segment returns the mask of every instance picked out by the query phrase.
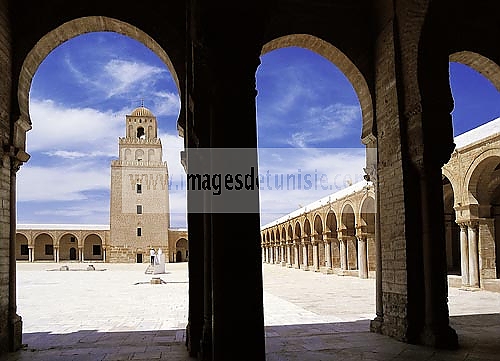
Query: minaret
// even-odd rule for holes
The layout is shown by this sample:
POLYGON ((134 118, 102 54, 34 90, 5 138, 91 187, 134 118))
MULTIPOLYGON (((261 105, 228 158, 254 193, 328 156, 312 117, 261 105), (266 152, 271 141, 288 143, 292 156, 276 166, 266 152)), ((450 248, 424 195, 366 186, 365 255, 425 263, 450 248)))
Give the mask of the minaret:
POLYGON ((133 110, 130 115, 126 115, 126 136, 119 139, 119 160, 112 160, 111 167, 110 237, 110 246, 107 252, 109 262, 149 262, 149 250, 152 246, 156 251, 161 246, 163 253, 168 254, 169 202, 167 163, 162 160, 162 145, 158 135, 157 119, 148 108, 142 105, 133 110))

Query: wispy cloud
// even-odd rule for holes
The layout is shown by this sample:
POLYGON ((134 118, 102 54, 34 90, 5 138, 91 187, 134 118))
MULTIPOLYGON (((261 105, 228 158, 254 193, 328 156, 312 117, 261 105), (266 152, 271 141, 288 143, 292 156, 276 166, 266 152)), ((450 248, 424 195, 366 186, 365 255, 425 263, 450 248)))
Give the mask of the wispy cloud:
POLYGON ((303 148, 310 147, 321 143, 343 138, 359 130, 361 126, 361 114, 359 106, 336 103, 323 107, 313 107, 307 110, 307 115, 301 124, 301 129, 307 129, 292 133, 290 137, 287 141, 291 146, 303 148))
POLYGON ((107 90, 108 97, 110 97, 128 92, 137 85, 143 90, 143 84, 151 83, 152 80, 160 74, 167 72, 167 70, 158 67, 135 61, 122 60, 118 59, 112 59, 104 67, 105 76, 110 80, 111 84, 103 84, 107 90))

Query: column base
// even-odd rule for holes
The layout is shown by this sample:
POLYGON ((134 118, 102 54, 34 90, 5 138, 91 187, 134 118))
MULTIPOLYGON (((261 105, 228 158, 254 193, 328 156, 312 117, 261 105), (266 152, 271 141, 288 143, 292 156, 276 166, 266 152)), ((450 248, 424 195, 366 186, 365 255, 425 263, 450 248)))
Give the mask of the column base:
POLYGON ((326 274, 334 274, 334 272, 332 268, 324 267, 320 269, 321 273, 326 274))
POLYGON ((446 349, 453 350, 458 349, 458 337, 456 331, 448 325, 440 327, 433 329, 426 327, 421 335, 421 343, 425 345, 430 346, 441 349, 446 349))
POLYGON ((293 266, 293 264, 286 264, 287 269, 288 268, 292 268, 293 266))
POLYGON ((309 266, 302 265, 301 268, 301 269, 305 271, 309 271, 310 270, 309 266))
POLYGON ((281 262, 281 266, 284 267, 288 266, 287 265, 287 263, 285 262, 281 262))
POLYGON ((372 320, 370 322, 370 332, 382 334, 383 321, 384 321, 382 316, 377 316, 372 320))
POLYGON ((482 289, 478 287, 468 286, 461 286, 459 289, 459 290, 475 292, 475 291, 479 291, 482 289))
POLYGON ((293 265, 293 268, 298 269, 302 268, 298 265, 293 265))
POLYGON ((13 352, 19 350, 23 346, 22 341, 22 319, 19 315, 15 314, 9 321, 9 351, 13 352))

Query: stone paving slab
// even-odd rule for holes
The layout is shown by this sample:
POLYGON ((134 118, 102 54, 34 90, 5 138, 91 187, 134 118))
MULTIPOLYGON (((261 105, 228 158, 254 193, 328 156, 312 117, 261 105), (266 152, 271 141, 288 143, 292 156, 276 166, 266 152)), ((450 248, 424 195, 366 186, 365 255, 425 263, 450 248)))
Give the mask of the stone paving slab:
MULTIPOLYGON (((150 284, 151 276, 144 274, 147 264, 93 264, 101 272, 89 271, 84 272, 52 271, 64 264, 44 263, 18 263, 18 313, 23 317, 24 329, 23 342, 28 346, 19 352, 7 354, 1 361, 136 360, 189 360, 184 343, 187 320, 188 275, 186 263, 167 264, 167 273, 159 275, 165 284, 150 284)), ((473 292, 449 288, 449 303, 452 326, 457 330, 462 348, 456 351, 447 351, 406 344, 368 331, 370 319, 374 318, 375 280, 346 276, 330 275, 264 264, 264 302, 267 360, 348 360, 471 360, 500 360, 500 293, 481 291, 473 292)), ((87 264, 70 263, 69 268, 86 268, 87 264)))

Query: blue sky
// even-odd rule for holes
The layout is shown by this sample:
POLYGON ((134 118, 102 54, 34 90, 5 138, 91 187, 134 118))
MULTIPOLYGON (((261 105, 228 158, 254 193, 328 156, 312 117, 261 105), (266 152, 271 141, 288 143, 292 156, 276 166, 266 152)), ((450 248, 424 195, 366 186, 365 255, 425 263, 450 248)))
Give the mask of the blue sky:
MULTIPOLYGON (((157 117, 161 138, 172 184, 170 192, 171 227, 186 227, 185 188, 178 186, 184 173, 179 161, 179 152, 183 147, 183 141, 178 135, 176 125, 180 104, 178 92, 168 69, 150 50, 134 40, 116 33, 90 33, 75 38, 63 44, 48 55, 35 74, 30 94, 30 114, 34 128, 28 132, 27 147, 32 159, 18 172, 18 223, 66 223, 109 224, 110 161, 117 158, 118 138, 125 133, 125 116, 143 102, 157 117)), ((333 64, 313 52, 298 48, 285 48, 263 55, 256 75, 259 158, 259 173, 275 175, 297 174, 324 175, 328 178, 328 187, 319 187, 317 182, 309 189, 261 189, 261 223, 264 224, 361 179, 364 165, 364 146, 360 143, 361 115, 358 99, 350 83, 333 64)), ((450 79, 455 102, 454 131, 457 135, 495 118, 500 114, 500 99, 498 91, 483 77, 468 67, 452 63, 450 67, 450 79)))

